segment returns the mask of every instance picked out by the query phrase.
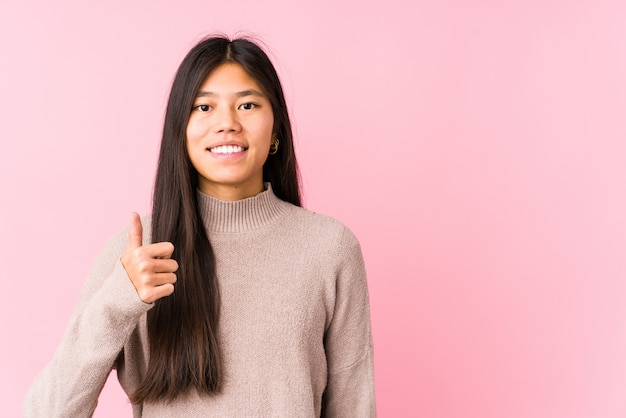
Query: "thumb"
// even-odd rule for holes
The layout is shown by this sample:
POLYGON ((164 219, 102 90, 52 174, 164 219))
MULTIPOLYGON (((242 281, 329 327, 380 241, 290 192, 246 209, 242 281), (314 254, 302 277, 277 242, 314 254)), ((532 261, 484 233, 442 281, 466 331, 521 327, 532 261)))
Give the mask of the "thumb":
POLYGON ((130 227, 128 241, 127 250, 131 250, 142 246, 143 229, 139 215, 135 212, 131 213, 130 227))

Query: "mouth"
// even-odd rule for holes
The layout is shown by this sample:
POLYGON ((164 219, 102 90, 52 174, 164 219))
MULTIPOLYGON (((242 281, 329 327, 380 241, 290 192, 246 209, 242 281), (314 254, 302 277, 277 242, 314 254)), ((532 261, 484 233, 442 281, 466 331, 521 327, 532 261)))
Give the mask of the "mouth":
POLYGON ((219 146, 214 147, 210 148, 207 148, 208 151, 215 154, 225 154, 225 155, 237 153, 242 152, 247 150, 247 148, 235 145, 221 145, 219 146))

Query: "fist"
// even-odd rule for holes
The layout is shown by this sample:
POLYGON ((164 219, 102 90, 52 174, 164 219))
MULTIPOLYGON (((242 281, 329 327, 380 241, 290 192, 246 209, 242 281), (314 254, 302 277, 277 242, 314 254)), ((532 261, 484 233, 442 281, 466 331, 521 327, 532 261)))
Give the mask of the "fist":
POLYGON ((146 245, 142 245, 143 228, 138 213, 132 213, 127 248, 121 259, 122 264, 135 288, 140 299, 146 303, 152 303, 161 298, 173 294, 176 278, 175 272, 178 268, 178 263, 171 257, 174 250, 173 244, 169 242, 162 242, 146 245))

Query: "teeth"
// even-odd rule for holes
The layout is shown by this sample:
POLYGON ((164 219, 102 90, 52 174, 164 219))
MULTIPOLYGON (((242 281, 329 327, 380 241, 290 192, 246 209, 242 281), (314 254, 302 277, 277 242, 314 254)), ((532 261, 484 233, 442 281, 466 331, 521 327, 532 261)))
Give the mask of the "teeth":
POLYGON ((239 146, 229 145, 221 145, 223 146, 219 146, 209 149, 209 151, 213 153, 224 154, 230 154, 244 151, 244 148, 239 146))

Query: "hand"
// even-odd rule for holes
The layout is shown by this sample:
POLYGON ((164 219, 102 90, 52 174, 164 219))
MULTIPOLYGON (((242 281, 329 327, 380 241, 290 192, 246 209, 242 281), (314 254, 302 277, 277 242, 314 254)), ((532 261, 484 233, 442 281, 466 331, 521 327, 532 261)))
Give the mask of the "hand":
POLYGON ((135 288, 140 299, 146 303, 152 303, 161 298, 173 294, 176 278, 175 272, 178 268, 177 260, 171 259, 174 249, 173 243, 167 242, 161 242, 143 246, 142 241, 143 228, 138 213, 132 213, 127 248, 121 259, 122 264, 135 288))

